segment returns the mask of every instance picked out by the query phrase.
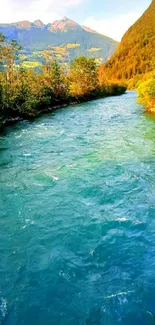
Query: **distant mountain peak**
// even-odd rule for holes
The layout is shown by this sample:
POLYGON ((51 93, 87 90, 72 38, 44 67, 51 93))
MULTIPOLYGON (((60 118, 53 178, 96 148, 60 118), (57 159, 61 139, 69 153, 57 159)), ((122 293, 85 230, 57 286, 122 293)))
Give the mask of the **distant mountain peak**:
POLYGON ((39 20, 36 20, 32 23, 36 26, 42 28, 45 26, 43 22, 42 21, 38 19, 39 20))
POLYGON ((65 16, 61 19, 64 21, 66 21, 71 20, 67 17, 65 16))
POLYGON ((64 17, 63 19, 54 21, 54 22, 49 25, 49 30, 52 32, 65 32, 69 31, 82 30, 82 27, 74 21, 69 19, 70 18, 64 17))
POLYGON ((32 23, 31 22, 27 20, 22 20, 24 21, 21 21, 11 24, 17 26, 17 28, 25 29, 26 27, 26 29, 31 27, 32 23))

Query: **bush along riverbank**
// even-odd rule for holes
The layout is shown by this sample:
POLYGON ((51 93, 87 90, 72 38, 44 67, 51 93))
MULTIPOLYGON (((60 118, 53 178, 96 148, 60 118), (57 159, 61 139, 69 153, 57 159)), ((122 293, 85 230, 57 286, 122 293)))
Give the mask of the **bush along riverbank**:
POLYGON ((40 73, 39 73, 21 68, 19 56, 20 46, 14 41, 6 45, 4 37, 0 34, 0 115, 0 125, 2 126, 10 122, 25 118, 33 118, 44 112, 74 103, 77 103, 103 97, 114 95, 121 95, 126 91, 126 87, 116 83, 111 82, 99 83, 98 70, 94 59, 88 59, 84 57, 79 57, 72 62, 65 72, 62 66, 59 66, 45 51, 45 63, 40 68, 40 73))
POLYGON ((137 89, 138 91, 138 99, 140 103, 144 104, 148 112, 153 113, 155 113, 155 72, 153 72, 153 73, 149 75, 149 77, 145 80, 139 83, 139 85, 137 89))

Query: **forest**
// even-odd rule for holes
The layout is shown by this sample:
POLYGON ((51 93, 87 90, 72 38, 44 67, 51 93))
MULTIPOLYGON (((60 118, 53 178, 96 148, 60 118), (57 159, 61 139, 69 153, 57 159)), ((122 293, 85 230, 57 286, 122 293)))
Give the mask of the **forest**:
POLYGON ((16 41, 5 42, 5 38, 1 33, 0 38, 0 124, 2 125, 10 121, 22 118, 29 118, 37 116, 42 112, 43 112, 72 103, 77 103, 111 95, 118 95, 123 94, 127 88, 119 83, 107 82, 107 81, 100 83, 99 79, 98 68, 94 59, 82 57, 76 58, 70 65, 67 71, 48 55, 46 51, 44 52, 45 62, 40 68, 42 72, 38 73, 30 69, 25 69, 20 66, 20 62, 17 66, 15 61, 19 61, 19 52, 21 48, 16 41))
POLYGON ((128 30, 123 37, 121 42, 115 52, 109 60, 99 68, 99 74, 100 82, 102 82, 106 76, 109 80, 114 79, 121 82, 126 83, 128 89, 137 89, 139 101, 144 104, 149 111, 153 112, 155 109, 155 54, 155 0, 152 0, 152 2, 148 8, 140 18, 128 30))
POLYGON ((149 73, 155 69, 155 0, 153 0, 151 4, 147 10, 143 14, 135 23, 134 25, 130 27, 123 37, 116 51, 112 56, 105 64, 101 66, 100 71, 100 78, 104 72, 105 72, 109 79, 114 78, 120 80, 131 80, 136 83, 132 85, 135 86, 136 84, 137 78, 141 78, 145 74, 149 73))

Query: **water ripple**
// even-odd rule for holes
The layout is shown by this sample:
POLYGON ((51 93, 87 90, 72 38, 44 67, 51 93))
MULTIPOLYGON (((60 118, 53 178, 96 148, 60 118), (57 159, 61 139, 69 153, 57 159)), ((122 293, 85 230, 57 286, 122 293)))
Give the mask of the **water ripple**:
POLYGON ((140 105, 136 104, 136 92, 128 92, 127 94, 116 98, 112 97, 73 106, 48 114, 30 122, 26 121, 20 122, 7 129, 0 139, 0 283, 0 324, 11 325, 54 325, 146 325, 155 324, 155 205, 155 131, 154 122, 151 118, 144 115, 140 105))

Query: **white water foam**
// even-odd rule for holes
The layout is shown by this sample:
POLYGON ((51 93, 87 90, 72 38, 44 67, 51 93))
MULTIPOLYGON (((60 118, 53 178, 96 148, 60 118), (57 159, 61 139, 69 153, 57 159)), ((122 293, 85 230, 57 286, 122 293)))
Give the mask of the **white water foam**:
POLYGON ((7 300, 5 298, 1 298, 0 310, 1 312, 2 318, 5 318, 7 314, 7 300))
POLYGON ((109 296, 105 297, 105 299, 110 299, 116 297, 127 295, 130 293, 135 293, 135 291, 128 291, 126 292, 121 292, 114 294, 113 294, 109 296))

